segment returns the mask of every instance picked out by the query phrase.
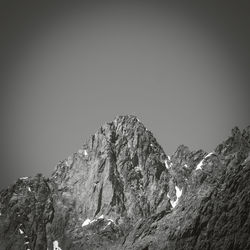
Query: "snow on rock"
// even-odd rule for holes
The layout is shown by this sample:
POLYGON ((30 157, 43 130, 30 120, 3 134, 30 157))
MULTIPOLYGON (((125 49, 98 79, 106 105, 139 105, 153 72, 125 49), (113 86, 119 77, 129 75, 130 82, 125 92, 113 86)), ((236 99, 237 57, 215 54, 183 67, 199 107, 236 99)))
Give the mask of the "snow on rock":
POLYGON ((113 223, 114 224, 115 224, 113 220, 111 219, 107 219, 108 223, 107 224, 104 228, 105 229, 113 223))
POLYGON ((165 166, 167 169, 171 168, 173 164, 172 165, 171 161, 169 165, 167 160, 163 161, 165 162, 165 166))
POLYGON ((24 234, 24 231, 19 228, 19 232, 20 234, 24 234))
POLYGON ((188 165, 186 164, 183 165, 185 166, 183 167, 188 168, 188 165))
POLYGON ((29 178, 27 177, 23 177, 19 178, 21 180, 25 180, 29 178))
POLYGON ((83 152, 84 156, 88 156, 88 154, 87 150, 84 150, 83 152))
POLYGON ((110 224, 112 222, 113 223, 115 222, 111 219, 107 219, 109 222, 110 224))
POLYGON ((115 224, 114 220, 110 219, 107 219, 108 223, 107 226, 111 225, 112 223, 115 224))
POLYGON ((214 152, 211 152, 205 156, 205 159, 214 154, 214 152))
POLYGON ((195 170, 196 170, 203 169, 201 168, 205 159, 214 154, 214 152, 211 152, 205 156, 204 159, 201 160, 197 166, 195 170))
POLYGON ((89 219, 87 219, 82 223, 82 227, 89 225, 89 224, 93 222, 89 219))
MULTIPOLYGON (((102 219, 107 219, 105 218, 104 217, 104 215, 100 215, 97 219, 91 220, 87 218, 82 224, 82 227, 86 226, 95 222, 102 219)), ((111 219, 108 219, 106 220, 110 222, 108 223, 113 223, 115 222, 111 219)))
POLYGON ((197 166, 195 170, 197 170, 201 169, 201 167, 203 164, 204 159, 202 159, 197 166))
POLYGON ((165 160, 165 165, 168 170, 169 168, 169 166, 167 160, 165 160))
POLYGON ((175 186, 177 199, 179 199, 182 194, 182 189, 178 188, 178 186, 175 186))
POLYGON ((54 241, 53 244, 53 250, 62 250, 59 246, 58 241, 54 241))
POLYGON ((110 226, 112 222, 110 220, 108 223, 104 228, 105 229, 109 226, 110 226))
POLYGON ((31 192, 31 188, 29 187, 27 187, 28 191, 31 192))
POLYGON ((177 186, 175 186, 176 193, 176 197, 177 197, 175 201, 170 201, 171 204, 174 209, 175 207, 178 203, 180 196, 181 198, 182 193, 182 189, 181 189, 177 186))
POLYGON ((170 162, 171 157, 170 159, 170 156, 167 156, 167 157, 170 162))
POLYGON ((171 206, 174 208, 177 204, 177 200, 175 201, 170 200, 171 206))

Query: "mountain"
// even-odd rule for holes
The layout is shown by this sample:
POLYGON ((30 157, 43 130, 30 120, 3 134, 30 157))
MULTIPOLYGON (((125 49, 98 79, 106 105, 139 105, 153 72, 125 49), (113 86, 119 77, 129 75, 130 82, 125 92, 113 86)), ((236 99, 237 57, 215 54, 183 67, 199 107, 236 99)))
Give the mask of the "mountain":
POLYGON ((106 250, 125 249, 129 250, 198 249, 250 249, 250 126, 241 131, 237 128, 233 129, 230 137, 215 148, 210 154, 202 150, 192 151, 186 146, 180 145, 172 156, 167 156, 152 134, 135 116, 117 116, 114 121, 105 124, 93 135, 86 141, 78 151, 59 163, 49 179, 39 174, 34 177, 20 177, 15 184, 0 192, 0 250, 88 250, 101 249, 106 250))

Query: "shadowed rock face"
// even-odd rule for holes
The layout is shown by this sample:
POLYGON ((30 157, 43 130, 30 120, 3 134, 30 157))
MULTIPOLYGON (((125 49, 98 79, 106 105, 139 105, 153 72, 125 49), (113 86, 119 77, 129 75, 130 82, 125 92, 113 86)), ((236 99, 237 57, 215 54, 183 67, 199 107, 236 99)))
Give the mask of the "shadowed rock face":
POLYGON ((231 137, 221 144, 217 146, 215 150, 209 154, 201 150, 191 152, 188 147, 181 145, 171 157, 166 155, 150 131, 134 116, 119 116, 112 122, 104 124, 83 146, 80 150, 58 164, 50 179, 40 175, 30 178, 21 178, 12 186, 0 192, 0 249, 34 249, 38 250, 49 249, 75 250, 86 249, 136 249, 140 250, 165 249, 250 249, 250 126, 241 132, 238 128, 233 129, 231 137))

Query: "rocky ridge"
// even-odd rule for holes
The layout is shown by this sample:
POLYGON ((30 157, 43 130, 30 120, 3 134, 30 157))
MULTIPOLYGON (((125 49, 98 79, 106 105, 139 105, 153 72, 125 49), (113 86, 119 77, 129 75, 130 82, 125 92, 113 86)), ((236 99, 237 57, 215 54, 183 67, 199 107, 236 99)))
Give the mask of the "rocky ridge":
POLYGON ((46 178, 39 174, 34 177, 20 178, 15 184, 0 192, 0 249, 6 250, 19 249, 41 250, 120 249, 136 249, 140 250, 169 249, 250 249, 250 126, 241 132, 238 128, 234 128, 230 137, 218 146, 209 154, 203 150, 191 151, 187 146, 181 145, 172 156, 167 156, 150 131, 134 116, 117 116, 114 121, 105 124, 83 144, 82 148, 72 155, 59 163, 50 178, 46 178))

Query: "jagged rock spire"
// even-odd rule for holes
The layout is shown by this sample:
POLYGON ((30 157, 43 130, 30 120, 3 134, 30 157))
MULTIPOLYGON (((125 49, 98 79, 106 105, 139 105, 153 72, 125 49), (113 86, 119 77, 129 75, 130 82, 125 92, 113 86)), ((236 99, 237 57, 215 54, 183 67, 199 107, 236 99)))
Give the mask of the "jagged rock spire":
POLYGON ((202 150, 192 151, 186 146, 180 145, 172 156, 166 156, 162 148, 152 134, 134 115, 116 116, 113 121, 106 123, 95 132, 78 151, 59 163, 51 178, 45 178, 39 174, 33 178, 24 177, 19 179, 16 184, 0 192, 0 249, 18 250, 17 249, 51 250, 56 247, 66 250, 105 249, 113 250, 118 249, 150 250, 157 249, 250 249, 250 234, 249 230, 250 220, 249 212, 250 172, 250 126, 241 132, 238 128, 233 129, 231 137, 221 144, 210 154, 202 150))

